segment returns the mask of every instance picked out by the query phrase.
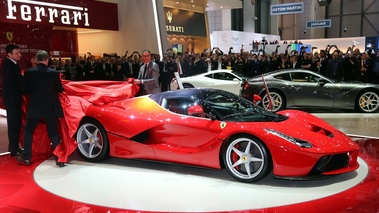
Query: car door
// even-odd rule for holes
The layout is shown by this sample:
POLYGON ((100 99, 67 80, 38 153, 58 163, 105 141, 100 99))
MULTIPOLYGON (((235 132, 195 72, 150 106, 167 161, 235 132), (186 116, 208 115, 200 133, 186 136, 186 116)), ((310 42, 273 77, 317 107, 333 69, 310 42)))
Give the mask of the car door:
POLYGON ((291 78, 290 82, 288 86, 288 92, 292 98, 294 106, 305 107, 333 107, 334 99, 333 95, 335 92, 331 81, 319 75, 309 72, 295 71, 290 73, 291 78))
POLYGON ((226 72, 219 72, 206 75, 210 80, 210 88, 219 89, 231 92, 235 94, 239 95, 240 92, 242 79, 239 77, 230 72, 224 71, 226 72))
POLYGON ((177 159, 177 162, 188 163, 193 163, 194 160, 200 162, 210 160, 205 157, 200 153, 205 153, 215 148, 220 142, 217 137, 222 131, 222 126, 220 125, 220 121, 205 117, 189 116, 187 113, 187 108, 197 103, 189 97, 175 97, 162 100, 162 107, 166 109, 164 113, 157 113, 154 118, 150 122, 150 137, 155 137, 155 144, 153 146, 157 159, 162 160, 172 161, 172 159, 177 159), (189 158, 188 155, 194 155, 194 158, 189 158))

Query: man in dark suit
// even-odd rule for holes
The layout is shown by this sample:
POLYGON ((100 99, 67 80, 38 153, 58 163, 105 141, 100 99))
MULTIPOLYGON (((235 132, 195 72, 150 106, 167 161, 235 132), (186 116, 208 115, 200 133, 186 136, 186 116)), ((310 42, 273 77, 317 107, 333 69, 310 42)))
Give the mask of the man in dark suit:
POLYGON ((8 139, 9 143, 9 150, 13 158, 15 156, 21 152, 19 145, 19 141, 22 119, 21 115, 22 111, 21 109, 22 99, 22 85, 23 77, 20 69, 17 63, 21 57, 19 46, 14 44, 10 44, 6 46, 7 59, 6 57, 2 63, 2 79, 3 89, 2 94, 3 104, 5 105, 7 114, 8 139))
MULTIPOLYGON (((24 150, 23 154, 17 156, 17 160, 21 163, 27 165, 31 165, 32 149, 32 145, 33 133, 40 120, 44 119, 46 123, 48 135, 51 141, 53 150, 56 148, 60 141, 58 134, 58 118, 63 116, 63 110, 59 98, 58 93, 63 92, 63 87, 58 72, 48 67, 49 56, 47 52, 43 50, 41 50, 36 53, 37 66, 27 69, 24 75, 24 91, 26 95, 29 95, 29 98, 26 115, 26 123, 24 129, 24 150)), ((56 164, 60 167, 64 166, 64 163, 59 162, 56 157, 56 164)))
POLYGON ((326 70, 326 76, 337 81, 344 81, 344 75, 345 77, 344 71, 344 67, 342 62, 339 58, 339 54, 337 50, 333 52, 331 60, 328 62, 326 70))
POLYGON ((212 61, 213 63, 212 70, 217 70, 226 69, 226 62, 224 60, 222 55, 218 55, 220 56, 217 56, 217 60, 212 61))
POLYGON ((320 68, 319 73, 322 75, 326 75, 326 69, 328 62, 328 60, 327 55, 325 50, 321 50, 320 53, 320 68))
POLYGON ((292 62, 290 66, 290 68, 295 69, 301 69, 301 62, 298 61, 298 57, 297 55, 293 55, 292 58, 292 62))
POLYGON ((163 60, 159 62, 160 83, 161 87, 160 87, 162 92, 170 90, 170 84, 172 80, 173 77, 174 79, 174 74, 177 70, 177 65, 173 58, 170 56, 166 56, 166 54, 163 58, 163 60))
POLYGON ((372 62, 368 57, 367 53, 365 52, 363 52, 360 57, 360 58, 357 59, 355 63, 355 80, 366 83, 371 83, 373 79, 372 78, 372 62))

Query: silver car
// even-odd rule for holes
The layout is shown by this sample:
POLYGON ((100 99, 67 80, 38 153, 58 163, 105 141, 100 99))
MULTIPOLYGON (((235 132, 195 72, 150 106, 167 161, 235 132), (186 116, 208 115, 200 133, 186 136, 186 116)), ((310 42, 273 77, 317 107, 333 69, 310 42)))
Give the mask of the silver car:
POLYGON ((267 73, 263 75, 265 81, 271 98, 268 96, 261 76, 247 80, 248 87, 245 86, 246 93, 258 94, 262 99, 263 108, 270 109, 275 112, 287 108, 297 107, 304 108, 323 108, 346 109, 356 109, 361 112, 365 112, 369 113, 378 111, 379 105, 379 85, 375 84, 350 82, 338 82, 311 71, 305 70, 283 70, 267 73))

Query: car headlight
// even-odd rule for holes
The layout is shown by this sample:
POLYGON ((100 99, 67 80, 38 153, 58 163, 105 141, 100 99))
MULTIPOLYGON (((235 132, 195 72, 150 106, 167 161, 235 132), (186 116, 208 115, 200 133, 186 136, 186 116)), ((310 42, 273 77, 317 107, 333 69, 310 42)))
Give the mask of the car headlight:
POLYGON ((305 148, 311 148, 313 147, 312 144, 306 141, 294 138, 279 132, 272 129, 265 129, 265 131, 269 133, 277 136, 294 144, 300 147, 305 148))

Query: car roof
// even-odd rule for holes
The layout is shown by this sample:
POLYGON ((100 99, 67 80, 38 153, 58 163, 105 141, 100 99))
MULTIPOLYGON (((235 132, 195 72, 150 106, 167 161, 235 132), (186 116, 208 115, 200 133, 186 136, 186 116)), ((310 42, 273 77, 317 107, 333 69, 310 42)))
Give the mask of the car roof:
POLYGON ((154 94, 149 95, 149 97, 159 103, 160 103, 162 99, 166 99, 178 97, 186 97, 190 98, 203 99, 203 94, 209 93, 207 94, 214 93, 228 93, 232 94, 232 93, 222 90, 218 89, 208 88, 185 88, 187 89, 182 89, 178 90, 168 91, 160 93, 154 94))

